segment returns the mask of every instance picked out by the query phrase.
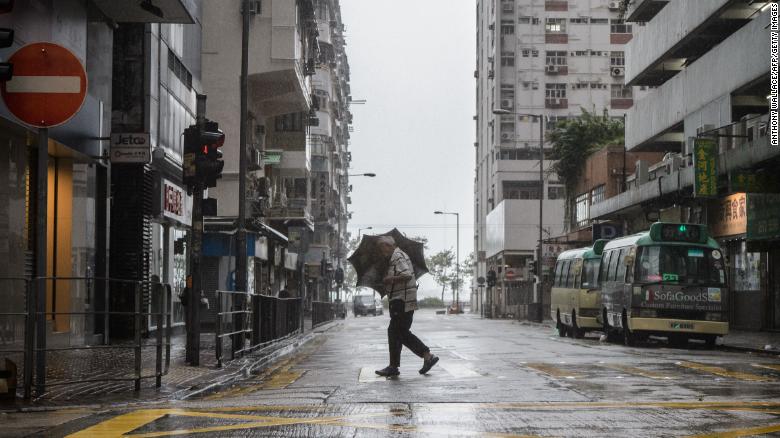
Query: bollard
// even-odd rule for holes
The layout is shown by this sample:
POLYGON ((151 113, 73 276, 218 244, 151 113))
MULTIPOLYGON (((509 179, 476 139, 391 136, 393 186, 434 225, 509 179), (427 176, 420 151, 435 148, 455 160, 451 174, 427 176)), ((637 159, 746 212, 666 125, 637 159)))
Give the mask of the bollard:
POLYGON ((12 401, 16 399, 17 377, 17 367, 15 363, 7 358, 0 362, 0 401, 12 401))

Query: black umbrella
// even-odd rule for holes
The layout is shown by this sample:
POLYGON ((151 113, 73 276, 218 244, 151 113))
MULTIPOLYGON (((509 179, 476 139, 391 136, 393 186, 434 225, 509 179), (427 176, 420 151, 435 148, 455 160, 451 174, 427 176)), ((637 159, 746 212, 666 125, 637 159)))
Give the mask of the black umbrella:
POLYGON ((397 246, 409 256, 414 268, 415 280, 428 272, 425 260, 423 243, 410 239, 395 228, 387 233, 376 235, 364 235, 358 247, 348 259, 356 271, 357 277, 357 287, 368 287, 374 289, 382 296, 386 295, 385 287, 382 281, 388 267, 389 260, 381 254, 378 245, 378 241, 381 236, 392 236, 397 246))

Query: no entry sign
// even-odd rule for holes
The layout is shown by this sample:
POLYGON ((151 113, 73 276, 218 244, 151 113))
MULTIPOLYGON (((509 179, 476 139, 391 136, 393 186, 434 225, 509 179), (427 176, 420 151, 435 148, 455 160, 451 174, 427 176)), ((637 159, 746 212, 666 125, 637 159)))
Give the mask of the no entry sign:
POLYGON ((87 76, 81 61, 68 49, 53 43, 42 42, 30 44, 21 48, 8 59, 14 65, 14 74, 12 80, 0 84, 0 90, 3 99, 10 112, 24 123, 41 128, 47 128, 65 123, 79 111, 85 99, 87 88, 87 76))

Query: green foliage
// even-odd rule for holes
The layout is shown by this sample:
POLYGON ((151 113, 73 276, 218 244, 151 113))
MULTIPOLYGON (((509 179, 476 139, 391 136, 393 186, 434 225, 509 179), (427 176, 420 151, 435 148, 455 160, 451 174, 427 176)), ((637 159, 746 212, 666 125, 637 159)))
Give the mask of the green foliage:
POLYGON ((436 283, 442 287, 442 301, 446 287, 455 280, 455 253, 450 249, 441 251, 427 258, 426 261, 430 274, 436 283))
POLYGON ((418 307, 423 308, 437 308, 446 307, 442 300, 436 297, 427 297, 422 299, 418 300, 418 307))
POLYGON ((552 145, 552 152, 549 158, 556 161, 552 166, 551 171, 557 173, 560 180, 564 185, 568 196, 572 196, 582 172, 587 157, 604 146, 612 144, 624 144, 624 121, 609 117, 606 111, 601 115, 582 109, 582 115, 559 123, 548 134, 548 138, 552 145))

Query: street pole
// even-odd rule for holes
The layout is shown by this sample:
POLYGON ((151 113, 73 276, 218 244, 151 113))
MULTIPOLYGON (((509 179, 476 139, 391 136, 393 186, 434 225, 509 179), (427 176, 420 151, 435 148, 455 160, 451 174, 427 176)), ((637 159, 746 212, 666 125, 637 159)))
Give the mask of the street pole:
MULTIPOLYGON (((187 321, 186 356, 186 361, 193 366, 199 366, 200 346, 200 300, 202 289, 202 273, 201 265, 203 230, 203 223, 202 204, 204 189, 201 181, 198 181, 193 188, 192 231, 190 262, 189 272, 192 282, 189 286, 187 321)), ((206 101, 206 96, 198 94, 196 98, 196 122, 198 129, 202 130, 205 123, 206 101)))
MULTIPOLYGON (((46 324, 46 290, 47 260, 48 200, 48 151, 49 135, 48 128, 38 128, 37 179, 37 208, 36 235, 36 275, 39 279, 35 284, 35 321, 37 322, 35 347, 37 352, 35 361, 36 365, 35 379, 37 395, 41 396, 45 392, 46 370, 46 345, 47 341, 46 324)), ((24 375, 26 382, 29 376, 24 375)))
POLYGON ((460 312, 459 289, 460 291, 460 275, 459 252, 459 213, 455 212, 456 218, 456 312, 460 312))
MULTIPOLYGON (((241 0, 242 26, 240 97, 239 165, 237 243, 235 286, 235 291, 240 291, 248 293, 247 274, 247 263, 246 206, 247 151, 248 119, 248 52, 250 19, 249 0, 241 0)), ((239 333, 234 336, 233 349, 243 349, 244 344, 243 333, 239 333)), ((241 307, 246 298, 235 294, 233 301, 234 310, 241 307)), ((243 330, 244 319, 243 315, 239 315, 238 322, 238 331, 243 330)))
MULTIPOLYGON (((542 255, 543 223, 544 180, 544 169, 543 165, 544 157, 544 119, 542 114, 538 115, 540 129, 539 133, 540 137, 539 150, 539 180, 540 184, 539 205, 539 218, 537 267, 536 265, 537 283, 537 288, 534 299, 535 303, 540 305, 542 296, 542 255)), ((539 308, 536 312, 541 313, 539 308)))

